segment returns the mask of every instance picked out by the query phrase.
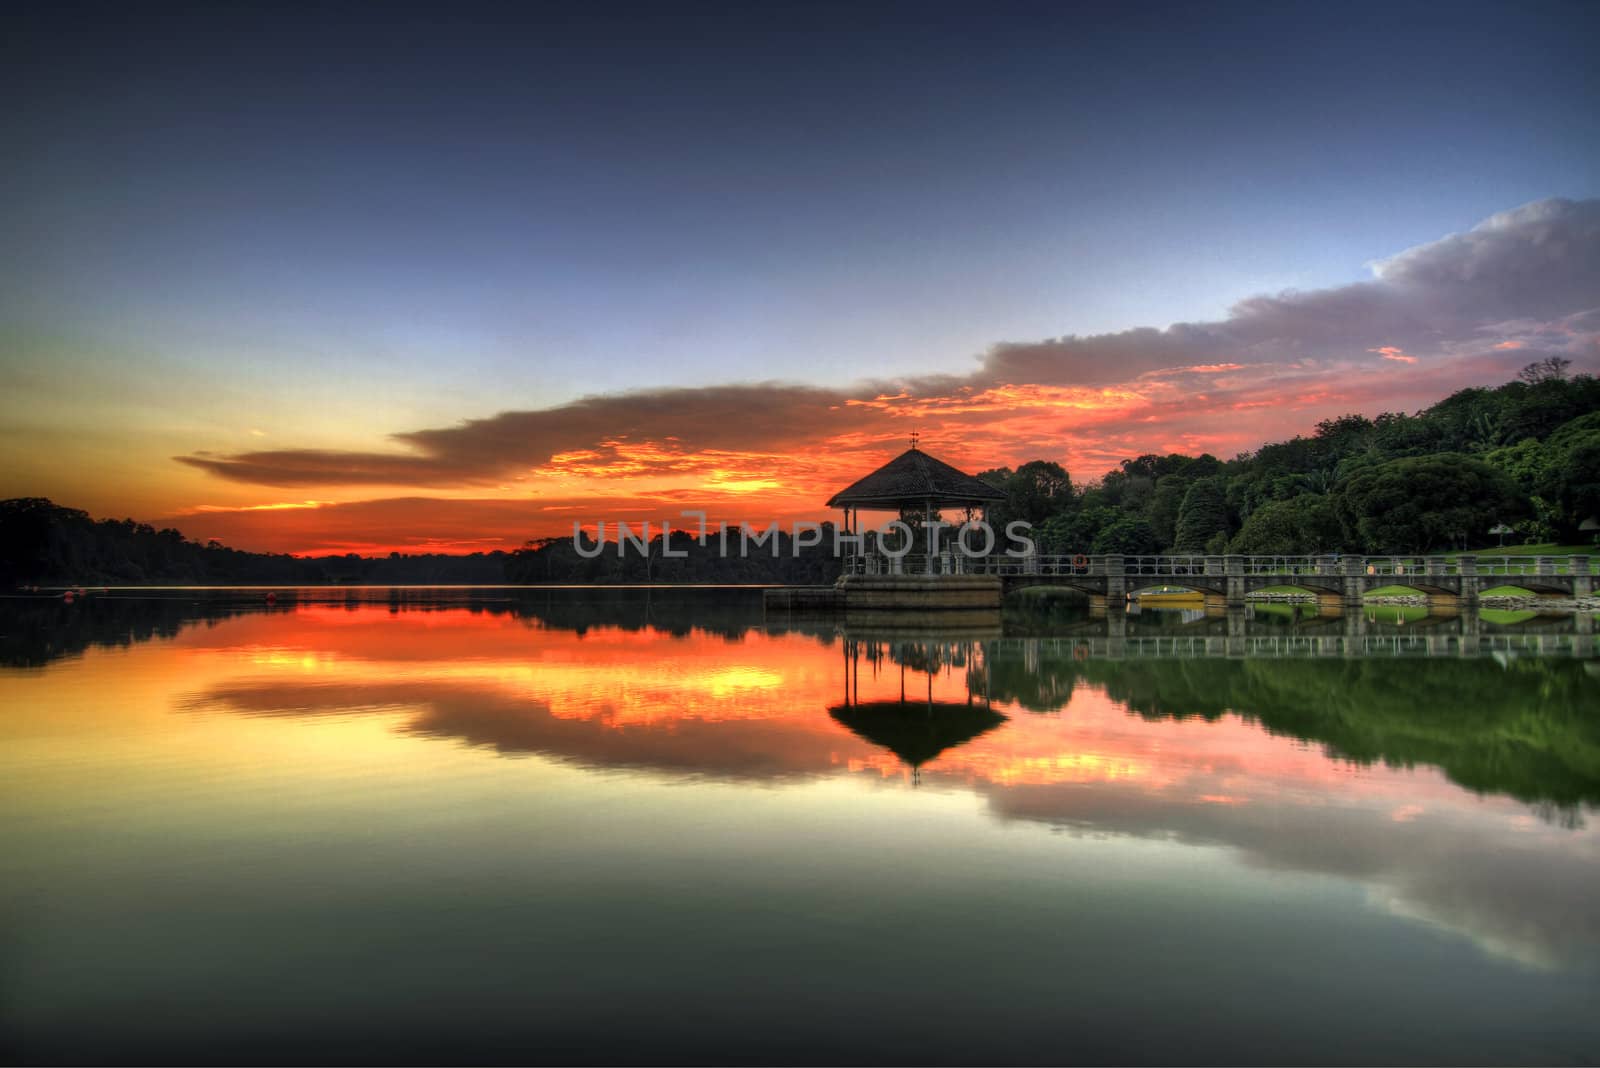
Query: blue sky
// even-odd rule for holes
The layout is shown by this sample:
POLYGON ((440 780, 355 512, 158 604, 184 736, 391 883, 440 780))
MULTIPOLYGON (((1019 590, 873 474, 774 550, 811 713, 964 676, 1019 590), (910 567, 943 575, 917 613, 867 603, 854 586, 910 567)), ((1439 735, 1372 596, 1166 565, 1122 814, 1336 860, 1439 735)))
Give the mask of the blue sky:
POLYGON ((391 433, 629 389, 780 379, 821 385, 972 370, 991 345, 1223 318, 1235 302, 1262 293, 1335 287, 1369 277, 1368 264, 1537 199, 1592 196, 1600 186, 1600 97, 1592 54, 1600 8, 1593 4, 1098 6, 501 6, 192 9, 171 14, 52 6, 15 20, 0 53, 6 155, 0 174, 0 342, 21 389, 8 421, 73 408, 103 426, 112 402, 81 395, 92 382, 163 449, 234 448, 226 430, 257 424, 277 441, 353 446, 391 433))

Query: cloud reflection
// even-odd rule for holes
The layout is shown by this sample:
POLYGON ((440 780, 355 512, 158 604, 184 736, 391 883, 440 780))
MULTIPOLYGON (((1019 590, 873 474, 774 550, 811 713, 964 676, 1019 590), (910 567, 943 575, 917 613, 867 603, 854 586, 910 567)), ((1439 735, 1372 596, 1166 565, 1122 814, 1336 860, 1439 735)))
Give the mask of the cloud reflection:
POLYGON ((1586 889, 1600 877, 1600 839, 1592 828, 1541 819, 1515 800, 1469 794, 1431 768, 1352 763, 1227 711, 1176 719, 1148 710, 1160 688, 1143 690, 1141 714, 1089 672, 1060 687, 1036 654, 1038 683, 1015 697, 1016 671, 992 678, 996 712, 985 713, 974 689, 986 669, 981 648, 879 645, 873 657, 851 666, 838 642, 752 631, 740 642, 698 632, 529 630, 509 618, 459 611, 417 618, 416 644, 391 624, 386 654, 372 640, 379 611, 310 615, 295 632, 279 617, 242 620, 259 637, 276 629, 278 644, 260 649, 249 671, 194 691, 179 700, 182 711, 268 717, 393 716, 395 732, 513 756, 532 755, 587 769, 752 783, 791 784, 831 775, 909 780, 907 747, 840 720, 846 671, 855 674, 853 704, 866 708, 925 704, 932 712, 988 717, 970 728, 924 729, 910 758, 925 789, 971 791, 999 819, 1230 850, 1257 867, 1335 877, 1363 886, 1375 906, 1469 936, 1486 951, 1541 969, 1600 961, 1600 913, 1586 889), (1029 713, 1046 692, 1057 695, 1054 712, 1029 713), (453 632, 451 615, 471 624, 453 632))

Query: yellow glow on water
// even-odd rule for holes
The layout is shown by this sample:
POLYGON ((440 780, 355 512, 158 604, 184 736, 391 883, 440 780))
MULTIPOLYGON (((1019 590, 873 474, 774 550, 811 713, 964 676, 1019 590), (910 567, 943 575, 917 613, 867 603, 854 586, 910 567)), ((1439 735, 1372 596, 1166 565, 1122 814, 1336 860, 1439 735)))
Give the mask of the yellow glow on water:
MULTIPOLYGON (((536 756, 600 767, 618 763, 641 773, 790 777, 902 775, 909 767, 896 752, 848 729, 831 714, 845 702, 967 707, 982 705, 963 668, 939 667, 932 674, 890 661, 848 662, 843 645, 800 634, 744 633, 736 642, 713 634, 599 626, 580 633, 534 625, 513 616, 463 610, 390 613, 384 605, 310 606, 296 611, 242 616, 127 649, 96 650, 32 674, 0 676, 8 715, 0 723, 8 764, 27 779, 31 802, 81 789, 88 776, 100 790, 168 772, 259 780, 291 775, 301 785, 392 773, 400 754, 409 773, 462 760, 461 754, 536 756)), ((1099 689, 1080 685, 1057 715, 1040 715, 1002 703, 1003 723, 922 759, 921 778, 989 790, 1097 784, 1181 804, 1260 803, 1367 807, 1386 821, 1394 811, 1451 811, 1466 797, 1433 769, 1356 768, 1235 719, 1146 724, 1099 689)))

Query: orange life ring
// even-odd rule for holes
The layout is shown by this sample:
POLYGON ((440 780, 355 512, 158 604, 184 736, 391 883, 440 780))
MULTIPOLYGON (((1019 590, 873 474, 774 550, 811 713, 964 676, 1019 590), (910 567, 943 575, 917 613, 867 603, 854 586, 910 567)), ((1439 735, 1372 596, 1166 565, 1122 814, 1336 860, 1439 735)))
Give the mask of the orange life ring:
POLYGON ((1084 661, 1088 660, 1089 651, 1086 646, 1080 645, 1074 648, 1073 655, 1075 660, 1084 661))
POLYGON ((1081 570, 1086 568, 1088 564, 1087 557, 1080 553, 1074 556, 1073 561, 1073 566, 1077 569, 1081 570))

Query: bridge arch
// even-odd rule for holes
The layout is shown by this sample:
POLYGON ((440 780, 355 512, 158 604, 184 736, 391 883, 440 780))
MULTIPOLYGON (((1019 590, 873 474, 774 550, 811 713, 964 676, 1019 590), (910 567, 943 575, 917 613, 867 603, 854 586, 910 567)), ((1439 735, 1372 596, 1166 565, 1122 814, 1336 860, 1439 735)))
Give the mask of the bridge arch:
POLYGON ((1132 598, 1142 594, 1177 590, 1201 596, 1226 596, 1226 582, 1214 582, 1196 581, 1193 577, 1177 578, 1169 578, 1165 580, 1147 580, 1143 577, 1130 580, 1127 595, 1132 598))
POLYGON ((1394 581, 1384 583, 1382 587, 1373 588, 1391 589, 1401 591, 1400 596, 1407 596, 1412 595, 1432 598, 1441 597, 1454 597, 1458 595, 1457 590, 1441 586, 1410 581, 1394 581))
POLYGON ((1088 577, 1075 582, 1074 577, 1046 575, 1013 575, 1004 577, 1003 592, 1006 597, 1031 589, 1050 588, 1074 590, 1087 596, 1104 596, 1106 592, 1105 583, 1088 577))
POLYGON ((1492 578, 1483 579, 1485 588, 1496 591, 1495 595, 1503 595, 1504 591, 1509 591, 1512 595, 1525 596, 1549 596, 1568 597, 1572 595, 1571 586, 1558 581, 1542 581, 1538 578, 1527 576, 1517 576, 1515 581, 1499 582, 1492 578))
POLYGON ((1265 590, 1283 591, 1308 595, 1319 595, 1331 592, 1340 592, 1340 588, 1336 585, 1314 585, 1295 579, 1288 579, 1273 583, 1269 586, 1264 586, 1254 592, 1265 590))

